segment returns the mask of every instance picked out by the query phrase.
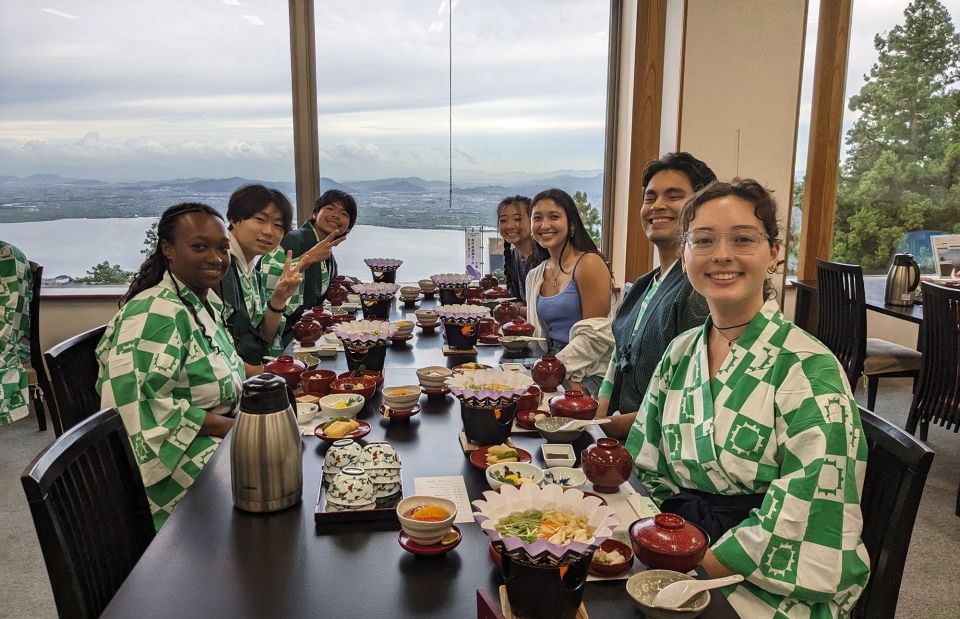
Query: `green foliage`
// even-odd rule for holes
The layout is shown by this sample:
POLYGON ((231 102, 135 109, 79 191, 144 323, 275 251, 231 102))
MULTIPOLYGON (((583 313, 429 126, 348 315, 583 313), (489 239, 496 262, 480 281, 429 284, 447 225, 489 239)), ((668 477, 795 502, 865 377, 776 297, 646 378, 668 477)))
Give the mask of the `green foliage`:
POLYGON ((844 163, 837 198, 836 225, 832 258, 837 261, 861 264, 865 270, 883 270, 908 232, 922 230, 951 230, 960 219, 960 89, 960 39, 948 13, 939 0, 913 0, 905 10, 903 23, 875 37, 874 45, 879 55, 859 93, 849 100, 849 108, 861 114, 846 135, 849 156, 844 163))
POLYGON ((799 261, 800 236, 802 225, 802 208, 805 183, 805 179, 799 179, 794 182, 791 206, 791 212, 789 238, 787 240, 788 245, 787 268, 787 272, 791 274, 795 274, 799 261))
POLYGON ((577 191, 572 197, 588 234, 597 246, 599 248, 601 244, 600 237, 600 233, 601 219, 599 211, 588 202, 586 193, 577 191))
POLYGON ((110 265, 108 261, 104 261, 87 270, 87 275, 82 277, 76 278, 73 281, 77 283, 109 285, 109 284, 118 285, 128 284, 134 276, 134 272, 125 270, 118 264, 114 265, 110 265))
POLYGON ((146 258, 153 254, 157 246, 158 240, 157 232, 158 226, 158 221, 151 224, 151 225, 146 232, 142 248, 140 253, 146 258))

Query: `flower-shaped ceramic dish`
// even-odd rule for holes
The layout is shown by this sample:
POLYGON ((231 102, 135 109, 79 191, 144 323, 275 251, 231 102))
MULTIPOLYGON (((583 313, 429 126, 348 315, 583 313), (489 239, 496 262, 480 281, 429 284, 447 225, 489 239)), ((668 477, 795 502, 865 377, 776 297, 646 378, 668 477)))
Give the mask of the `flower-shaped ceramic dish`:
POLYGON ((364 283, 362 284, 353 284, 351 289, 363 299, 379 299, 392 298, 400 287, 394 283, 364 283))
POLYGON ((602 504, 598 498, 587 496, 578 489, 564 489, 557 485, 538 486, 534 484, 525 484, 519 488, 503 485, 498 492, 490 490, 483 493, 484 499, 472 502, 476 510, 473 514, 475 520, 492 541, 502 543, 507 552, 521 551, 531 558, 543 555, 545 559, 552 561, 578 558, 612 536, 614 530, 618 525, 615 509, 602 504), (588 525, 594 528, 593 537, 583 542, 574 541, 561 545, 542 539, 529 543, 518 537, 504 537, 495 529, 500 520, 510 515, 531 509, 567 511, 585 517, 588 525))
POLYGON ((373 271, 383 272, 396 270, 403 264, 403 260, 384 258, 368 258, 364 260, 365 264, 373 271))
POLYGON ((483 369, 463 374, 455 374, 445 380, 445 384, 449 387, 454 396, 471 406, 483 408, 503 407, 519 399, 533 382, 530 376, 522 373, 487 369, 483 369))
POLYGON ((439 306, 433 310, 442 322, 446 323, 461 324, 479 322, 481 318, 489 317, 490 313, 489 309, 480 305, 456 304, 439 306))
POLYGON ((343 342, 344 346, 354 350, 361 348, 367 348, 379 345, 387 345, 396 332, 396 327, 393 323, 386 321, 360 320, 336 324, 330 329, 343 342))
POLYGON ((473 279, 470 275, 454 273, 443 273, 441 274, 436 274, 431 276, 430 279, 437 287, 446 288, 465 287, 471 283, 473 279))
POLYGON ((347 466, 335 475, 328 488, 326 495, 327 501, 341 507, 357 509, 365 508, 375 503, 373 482, 362 468, 355 466, 347 466))

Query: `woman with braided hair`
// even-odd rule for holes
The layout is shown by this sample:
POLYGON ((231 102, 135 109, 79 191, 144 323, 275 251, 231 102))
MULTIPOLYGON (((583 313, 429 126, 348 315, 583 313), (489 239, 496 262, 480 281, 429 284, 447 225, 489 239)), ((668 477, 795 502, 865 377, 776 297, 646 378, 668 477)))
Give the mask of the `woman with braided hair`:
POLYGON ((230 260, 230 244, 222 216, 209 206, 197 203, 182 203, 169 208, 161 216, 157 231, 158 243, 154 253, 146 259, 120 303, 120 310, 110 322, 96 352, 100 368, 97 386, 103 407, 114 407, 120 412, 142 475, 155 526, 159 529, 231 428, 238 404, 245 367, 225 326, 222 301, 211 289, 218 289, 230 260))

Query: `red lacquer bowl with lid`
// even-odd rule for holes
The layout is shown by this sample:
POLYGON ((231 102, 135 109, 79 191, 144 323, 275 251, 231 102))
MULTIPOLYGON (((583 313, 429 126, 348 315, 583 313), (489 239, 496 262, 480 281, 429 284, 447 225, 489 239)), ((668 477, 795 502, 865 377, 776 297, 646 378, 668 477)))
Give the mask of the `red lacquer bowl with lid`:
POLYGON ((534 325, 520 318, 516 318, 509 322, 502 324, 502 330, 504 335, 513 336, 524 336, 528 337, 533 336, 535 329, 534 325))
POLYGON ((665 569, 685 573, 699 565, 710 543, 708 534, 698 526, 675 514, 663 513, 651 517, 640 519, 632 523, 628 530, 636 558, 648 567, 654 569, 665 569))
POLYGON ((284 379, 291 389, 295 389, 298 385, 301 379, 301 375, 306 369, 306 365, 290 355, 281 355, 276 359, 268 363, 264 366, 264 371, 279 376, 284 379))
POLYGON ((560 417, 564 417, 583 420, 594 420, 599 402, 578 390, 566 390, 563 395, 551 397, 548 401, 549 408, 552 415, 560 417))

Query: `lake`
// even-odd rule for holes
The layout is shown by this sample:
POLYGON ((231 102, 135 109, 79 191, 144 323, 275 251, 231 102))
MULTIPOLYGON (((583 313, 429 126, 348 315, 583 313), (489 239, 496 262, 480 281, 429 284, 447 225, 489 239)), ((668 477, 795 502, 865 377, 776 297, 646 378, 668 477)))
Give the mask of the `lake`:
MULTIPOLYGON (((141 252, 146 231, 157 218, 140 217, 136 218, 77 219, 0 224, 0 239, 19 247, 28 258, 44 265, 44 279, 64 275, 75 277, 84 275, 89 268, 105 260, 128 270, 137 270, 143 259, 141 252)), ((370 271, 363 262, 364 258, 393 258, 405 260, 398 272, 398 281, 412 282, 440 272, 463 272, 465 263, 464 230, 398 229, 367 225, 356 225, 346 240, 334 249, 339 271, 369 281, 370 271)))

